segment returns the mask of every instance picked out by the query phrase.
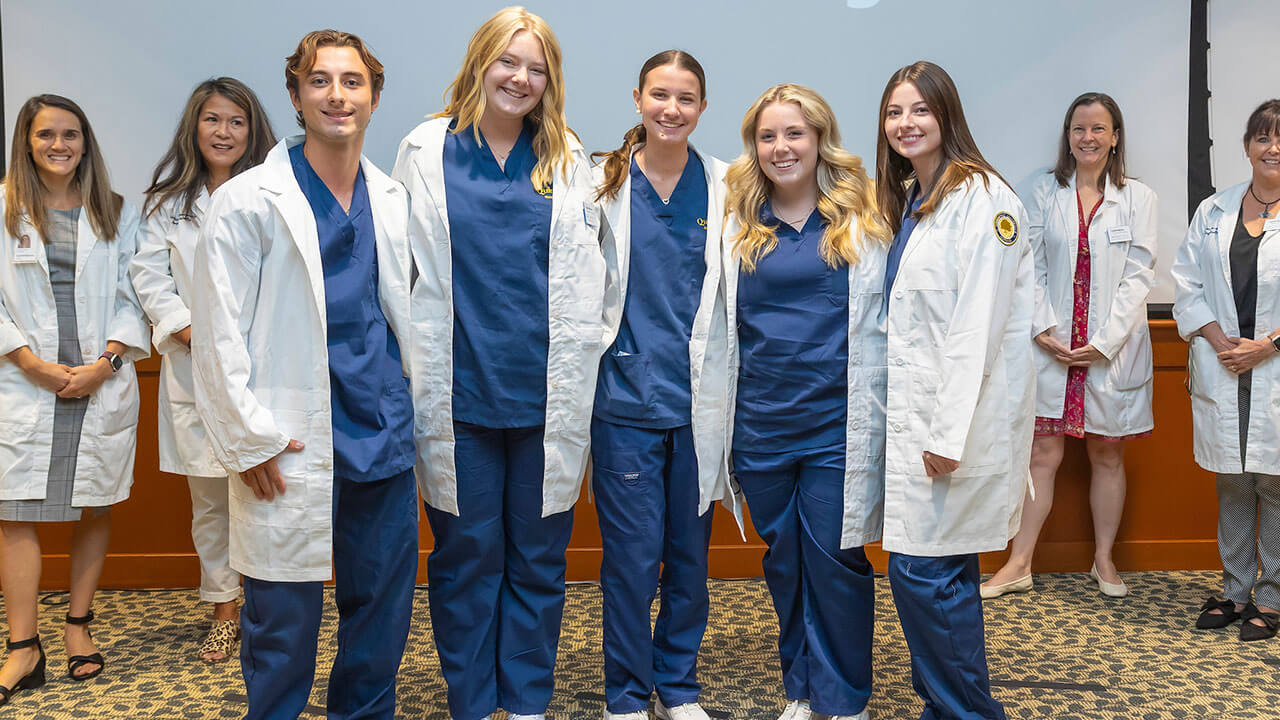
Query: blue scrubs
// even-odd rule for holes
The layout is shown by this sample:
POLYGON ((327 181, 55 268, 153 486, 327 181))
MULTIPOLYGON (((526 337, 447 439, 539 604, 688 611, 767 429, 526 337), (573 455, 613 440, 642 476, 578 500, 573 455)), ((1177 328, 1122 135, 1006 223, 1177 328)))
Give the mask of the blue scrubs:
POLYGON ((532 186, 530 175, 536 163, 530 127, 525 127, 502 168, 485 142, 477 142, 472 128, 446 135, 443 162, 451 241, 454 314, 453 363, 454 458, 457 470, 458 516, 426 506, 435 544, 428 559, 429 599, 437 650, 448 689, 449 712, 457 720, 477 720, 501 708, 516 714, 543 714, 553 694, 555 661, 564 597, 565 553, 572 529, 572 511, 542 517, 548 325, 548 260, 552 199, 532 186))
POLYGON ((848 335, 848 267, 830 268, 817 252, 825 224, 815 210, 800 232, 775 218, 767 204, 762 213, 763 222, 776 226, 778 246, 760 260, 754 273, 740 272, 738 298, 740 360, 733 454, 734 474, 745 495, 754 526, 768 547, 762 564, 779 622, 779 651, 785 693, 789 699, 808 700, 814 713, 855 716, 865 708, 871 693, 874 572, 861 547, 840 550, 844 508, 848 335))
MULTIPOLYGON (((312 208, 316 222, 324 274, 334 456, 333 549, 336 600, 339 612, 338 651, 329 679, 328 712, 330 718, 393 718, 395 703, 395 680, 407 638, 417 563, 417 494, 412 470, 415 454, 412 432, 412 404, 396 338, 390 330, 379 304, 374 222, 362 171, 357 176, 350 209, 345 212, 306 160, 302 143, 289 149, 296 180, 312 208)), ((316 643, 323 606, 323 582, 274 582, 245 577, 241 657, 251 719, 295 718, 304 710, 314 677, 316 643)))
POLYGON ((703 164, 690 149, 685 169, 665 204, 633 159, 630 172, 631 248, 627 295, 619 335, 602 360, 592 423, 593 483, 602 541, 603 644, 606 708, 616 714, 645 710, 655 689, 666 708, 697 701, 700 691, 695 666, 708 615, 707 556, 713 513, 699 514, 698 470, 691 425, 690 340, 705 273, 707 189, 703 164), (656 625, 650 633, 650 606, 661 587, 661 603, 656 625))
MULTIPOLYGON (((1002 707, 991 695, 986 656, 979 582, 978 554, 938 557, 923 557, 890 552, 889 577, 900 620, 910 650, 914 688, 926 705, 920 720, 1002 720, 1006 717, 1002 707)), ((886 313, 902 254, 918 221, 911 217, 923 201, 918 184, 912 184, 899 231, 895 235, 889 252, 884 285, 882 316, 886 313)))

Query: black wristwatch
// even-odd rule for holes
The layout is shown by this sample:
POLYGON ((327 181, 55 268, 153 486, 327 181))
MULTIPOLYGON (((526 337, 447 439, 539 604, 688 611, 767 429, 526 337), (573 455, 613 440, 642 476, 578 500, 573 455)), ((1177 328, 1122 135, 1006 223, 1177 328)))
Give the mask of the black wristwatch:
POLYGON ((1274 348, 1280 353, 1280 335, 1277 336, 1270 338, 1270 340, 1274 348))
POLYGON ((112 369, 113 373, 119 371, 123 364, 123 358, 120 356, 110 351, 104 351, 99 357, 99 359, 107 359, 112 369))

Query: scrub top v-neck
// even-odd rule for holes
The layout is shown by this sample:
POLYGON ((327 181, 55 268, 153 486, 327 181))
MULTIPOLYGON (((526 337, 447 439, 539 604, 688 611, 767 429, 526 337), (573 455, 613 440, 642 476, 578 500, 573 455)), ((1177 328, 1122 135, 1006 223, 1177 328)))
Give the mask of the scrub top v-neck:
POLYGON ((413 467, 415 456, 412 403, 407 380, 403 375, 400 348, 382 312, 378 295, 378 271, 374 222, 363 170, 358 171, 349 210, 343 208, 307 161, 302 143, 289 148, 294 175, 314 214, 324 277, 335 476, 358 482, 387 479, 413 467))
POLYGON ((655 429, 670 429, 688 425, 691 420, 691 395, 689 344, 706 268, 705 255, 708 196, 704 168, 698 156, 690 149, 686 165, 667 202, 663 202, 633 157, 630 172, 630 261, 623 317, 617 339, 602 360, 594 412, 597 418, 616 424, 655 429))
POLYGON ((477 142, 475 127, 446 134, 443 155, 445 189, 451 245, 454 318, 453 353, 453 416, 456 421, 493 428, 533 427, 545 424, 547 358, 549 345, 548 312, 548 257, 552 207, 551 190, 534 188, 530 175, 538 161, 532 147, 532 130, 526 125, 502 167, 485 141, 477 142))
POLYGON ((800 231, 776 218, 767 202, 760 215, 764 224, 776 227, 777 246, 757 262, 755 273, 740 271, 738 286, 738 327, 740 363, 733 443, 735 447, 763 454, 832 447, 844 443, 847 400, 848 316, 848 265, 831 268, 818 253, 826 223, 815 209, 800 231))

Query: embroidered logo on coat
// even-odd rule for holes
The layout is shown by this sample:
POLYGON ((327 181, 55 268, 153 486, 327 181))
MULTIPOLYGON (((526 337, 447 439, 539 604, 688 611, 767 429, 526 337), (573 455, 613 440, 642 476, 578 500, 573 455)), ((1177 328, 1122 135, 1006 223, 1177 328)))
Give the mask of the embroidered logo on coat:
POLYGON ((702 218, 698 218, 696 221, 699 227, 706 229, 708 226, 706 219, 702 218))
POLYGON ((993 226, 998 239, 1003 244, 1007 246, 1011 246, 1015 244, 1018 237, 1018 224, 1012 215, 1007 212, 1001 211, 995 215, 993 222, 993 226))

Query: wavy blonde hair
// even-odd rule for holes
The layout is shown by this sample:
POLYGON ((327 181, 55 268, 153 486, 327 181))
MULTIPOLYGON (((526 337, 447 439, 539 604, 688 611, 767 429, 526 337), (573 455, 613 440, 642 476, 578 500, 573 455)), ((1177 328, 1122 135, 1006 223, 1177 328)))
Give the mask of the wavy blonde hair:
POLYGON ((455 133, 472 128, 478 143, 483 143, 477 126, 486 109, 483 76, 490 65, 498 60, 518 32, 527 31, 539 41, 547 62, 547 85, 538 104, 526 116, 537 128, 531 145, 538 160, 531 174, 533 185, 540 189, 550 188, 556 172, 566 176, 573 156, 567 138, 568 129, 564 114, 564 89, 561 48, 552 30, 542 18, 517 5, 501 9, 478 28, 469 41, 460 70, 445 92, 446 107, 432 117, 457 118, 455 133))
POLYGON ((731 165, 726 174, 727 194, 726 209, 737 217, 740 229, 732 239, 744 270, 753 273, 760 259, 777 247, 776 225, 765 225, 760 218, 760 212, 773 187, 761 169, 756 147, 756 128, 761 111, 775 103, 792 103, 799 107, 806 122, 818 136, 818 157, 817 178, 819 193, 816 210, 827 223, 819 248, 820 257, 832 268, 842 263, 856 264, 863 249, 863 238, 883 245, 888 243, 888 235, 876 212, 873 184, 864 170, 861 159, 841 147, 838 126, 832 109, 818 93, 807 87, 794 84, 781 84, 768 89, 748 109, 741 127, 744 151, 731 165), (855 219, 861 232, 857 238, 851 231, 855 219))

